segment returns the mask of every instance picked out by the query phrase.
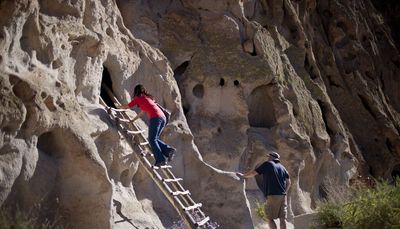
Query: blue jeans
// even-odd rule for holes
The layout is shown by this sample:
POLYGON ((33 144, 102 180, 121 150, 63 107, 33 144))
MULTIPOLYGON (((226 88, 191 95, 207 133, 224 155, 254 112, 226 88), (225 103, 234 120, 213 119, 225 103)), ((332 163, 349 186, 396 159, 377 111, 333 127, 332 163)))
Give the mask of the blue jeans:
POLYGON ((165 157, 168 157, 168 153, 173 149, 172 147, 165 143, 160 139, 160 135, 166 123, 165 119, 161 118, 151 118, 150 120, 148 139, 152 150, 155 157, 156 163, 164 162, 165 161, 165 157))

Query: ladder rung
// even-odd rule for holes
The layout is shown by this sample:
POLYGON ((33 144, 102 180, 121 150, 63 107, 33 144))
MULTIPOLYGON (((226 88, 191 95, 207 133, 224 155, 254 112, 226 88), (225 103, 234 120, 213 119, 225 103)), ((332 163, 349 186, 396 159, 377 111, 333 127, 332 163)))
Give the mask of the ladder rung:
POLYGON ((127 109, 121 109, 111 108, 112 111, 119 112, 123 112, 129 110, 127 109))
POLYGON ((187 207, 184 207, 184 209, 185 211, 189 211, 194 209, 202 207, 202 204, 200 203, 198 203, 191 206, 187 207))
POLYGON ((127 133, 134 134, 138 134, 146 132, 143 130, 139 130, 135 131, 131 130, 127 130, 127 133))
POLYGON ((196 226, 200 227, 201 226, 202 226, 207 223, 210 219, 208 216, 206 217, 202 220, 198 222, 196 222, 196 226))
POLYGON ((147 145, 150 143, 147 141, 146 142, 142 142, 138 143, 142 146, 147 145))
POLYGON ((190 195, 190 191, 188 190, 184 191, 177 191, 170 193, 174 196, 183 195, 190 195))
POLYGON ((115 118, 119 121, 124 122, 130 122, 134 120, 121 118, 115 118))
POLYGON ((155 166, 153 164, 152 168, 153 166, 153 169, 159 169, 159 168, 163 169, 167 168, 171 168, 173 167, 169 165, 155 166))
POLYGON ((184 180, 181 178, 176 178, 174 179, 163 179, 164 182, 176 182, 184 180))
POLYGON ((141 156, 144 157, 149 156, 153 156, 153 154, 151 153, 143 153, 142 151, 141 156))

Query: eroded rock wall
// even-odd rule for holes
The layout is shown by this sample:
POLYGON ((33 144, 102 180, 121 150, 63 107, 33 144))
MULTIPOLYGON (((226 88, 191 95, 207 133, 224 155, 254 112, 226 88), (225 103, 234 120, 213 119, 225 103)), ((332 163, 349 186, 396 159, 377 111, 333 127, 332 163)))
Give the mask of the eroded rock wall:
MULTIPOLYGON (((160 49, 170 62, 182 96, 182 106, 198 147, 205 161, 218 168, 226 170, 247 170, 259 164, 271 150, 277 150, 283 155, 283 163, 288 167, 294 181, 290 196, 290 210, 294 215, 309 212, 318 197, 325 196, 324 185, 332 181, 344 184, 355 174, 389 178, 394 174, 398 174, 399 160, 399 116, 398 112, 399 84, 398 52, 380 14, 369 1, 295 1, 285 0, 263 1, 172 1, 117 1, 125 23, 135 36, 160 49)), ((258 195, 255 183, 251 182, 247 186, 248 199, 258 195)))

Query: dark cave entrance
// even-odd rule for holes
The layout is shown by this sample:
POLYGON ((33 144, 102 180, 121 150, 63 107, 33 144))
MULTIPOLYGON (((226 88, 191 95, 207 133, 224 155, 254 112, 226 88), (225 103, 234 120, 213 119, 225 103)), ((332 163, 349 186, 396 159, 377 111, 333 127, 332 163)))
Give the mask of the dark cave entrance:
POLYGON ((38 151, 43 153, 49 157, 56 158, 62 155, 62 151, 61 146, 63 146, 63 143, 57 135, 57 134, 56 130, 52 132, 47 132, 39 136, 37 144, 38 151))
POLYGON ((190 60, 189 60, 182 63, 176 68, 174 70, 174 77, 178 85, 182 98, 182 108, 184 112, 185 117, 186 116, 190 110, 190 105, 186 98, 185 93, 185 89, 182 82, 184 79, 184 74, 189 66, 190 64, 190 60))
POLYGON ((108 92, 106 91, 113 93, 111 76, 109 71, 104 65, 103 67, 103 71, 102 76, 101 87, 100 96, 103 101, 110 107, 116 108, 108 92))
POLYGON ((264 85, 254 89, 251 93, 248 99, 248 106, 249 110, 248 114, 248 118, 250 126, 253 127, 270 128, 276 125, 276 121, 273 104, 272 100, 269 94, 269 85, 264 85))
POLYGON ((174 71, 174 76, 177 81, 180 81, 181 79, 181 78, 185 72, 188 67, 190 63, 190 61, 186 61, 184 62, 177 67, 174 71))

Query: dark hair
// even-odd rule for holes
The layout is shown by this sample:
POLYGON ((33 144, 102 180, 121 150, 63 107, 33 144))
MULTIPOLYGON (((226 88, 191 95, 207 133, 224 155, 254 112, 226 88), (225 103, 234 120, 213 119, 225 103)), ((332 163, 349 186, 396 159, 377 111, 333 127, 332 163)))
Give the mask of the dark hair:
POLYGON ((134 91, 134 97, 137 96, 143 96, 143 95, 147 96, 151 98, 153 98, 153 96, 147 92, 147 91, 144 87, 143 85, 139 84, 135 86, 134 91))

